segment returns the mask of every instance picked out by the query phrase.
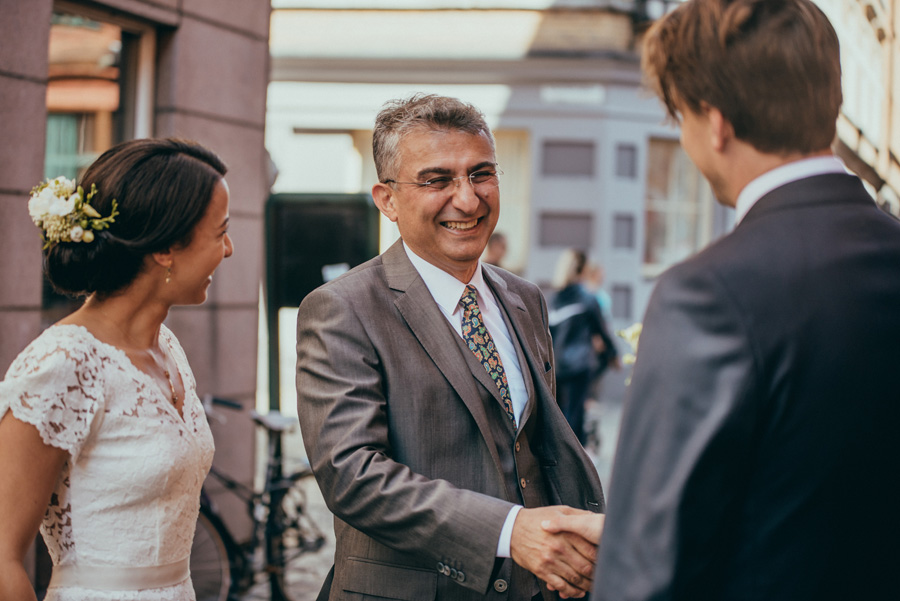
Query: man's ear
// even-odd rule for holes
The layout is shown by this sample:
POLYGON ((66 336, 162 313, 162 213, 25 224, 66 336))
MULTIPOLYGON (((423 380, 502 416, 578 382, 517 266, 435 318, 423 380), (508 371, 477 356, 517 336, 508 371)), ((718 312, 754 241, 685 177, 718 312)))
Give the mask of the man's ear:
POLYGON ((380 212, 386 216, 391 222, 397 222, 397 212, 394 203, 394 191, 389 184, 381 183, 376 183, 372 189, 372 196, 375 203, 380 212))
POLYGON ((720 153, 724 151, 730 141, 734 139, 734 130, 731 124, 717 108, 703 103, 702 109, 706 112, 710 127, 709 130, 711 143, 714 150, 720 153))

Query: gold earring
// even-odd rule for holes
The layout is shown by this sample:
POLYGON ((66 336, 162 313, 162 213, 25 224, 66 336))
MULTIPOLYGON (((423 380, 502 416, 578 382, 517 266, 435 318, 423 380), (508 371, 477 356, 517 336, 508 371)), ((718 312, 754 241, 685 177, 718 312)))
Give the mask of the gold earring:
POLYGON ((166 271, 166 275, 165 280, 166 284, 170 283, 171 279, 172 269, 171 271, 171 266, 168 266, 166 271))

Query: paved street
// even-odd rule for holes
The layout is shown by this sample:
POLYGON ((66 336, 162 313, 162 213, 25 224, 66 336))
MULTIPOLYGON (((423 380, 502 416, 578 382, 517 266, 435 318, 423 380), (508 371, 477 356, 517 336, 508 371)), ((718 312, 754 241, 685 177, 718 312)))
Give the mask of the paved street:
MULTIPOLYGON (((294 601, 310 601, 314 600, 325 577, 333 562, 334 542, 331 516, 313 480, 307 480, 305 483, 310 513, 325 533, 327 540, 326 545, 318 552, 301 556, 292 565, 288 575, 289 591, 294 601)), ((595 435, 589 443, 587 449, 598 470, 605 489, 607 486, 621 410, 621 404, 605 402, 601 403, 590 403, 587 408, 587 420, 595 426, 595 435)), ((261 601, 269 599, 268 587, 264 582, 253 587, 244 597, 244 601, 261 601)), ((286 448, 302 450, 302 444, 290 443, 286 448)))

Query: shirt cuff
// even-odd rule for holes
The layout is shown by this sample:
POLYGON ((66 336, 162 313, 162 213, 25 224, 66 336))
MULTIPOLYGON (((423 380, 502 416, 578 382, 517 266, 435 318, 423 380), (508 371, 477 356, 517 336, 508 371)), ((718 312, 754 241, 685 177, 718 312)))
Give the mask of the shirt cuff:
POLYGON ((506 558, 511 558, 511 537, 514 523, 518 513, 524 507, 519 505, 514 505, 510 510, 507 516, 500 534, 497 549, 497 557, 506 558))

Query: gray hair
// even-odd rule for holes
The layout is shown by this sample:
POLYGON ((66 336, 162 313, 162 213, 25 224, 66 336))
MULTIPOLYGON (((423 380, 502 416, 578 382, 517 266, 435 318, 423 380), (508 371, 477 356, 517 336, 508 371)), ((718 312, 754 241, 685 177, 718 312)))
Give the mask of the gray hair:
POLYGON ((454 98, 436 95, 416 94, 409 98, 388 101, 377 115, 373 135, 373 155, 378 177, 381 182, 396 177, 399 169, 399 142, 409 133, 418 128, 448 130, 458 130, 473 134, 484 134, 489 140, 492 151, 496 150, 494 139, 481 111, 474 106, 454 98))

